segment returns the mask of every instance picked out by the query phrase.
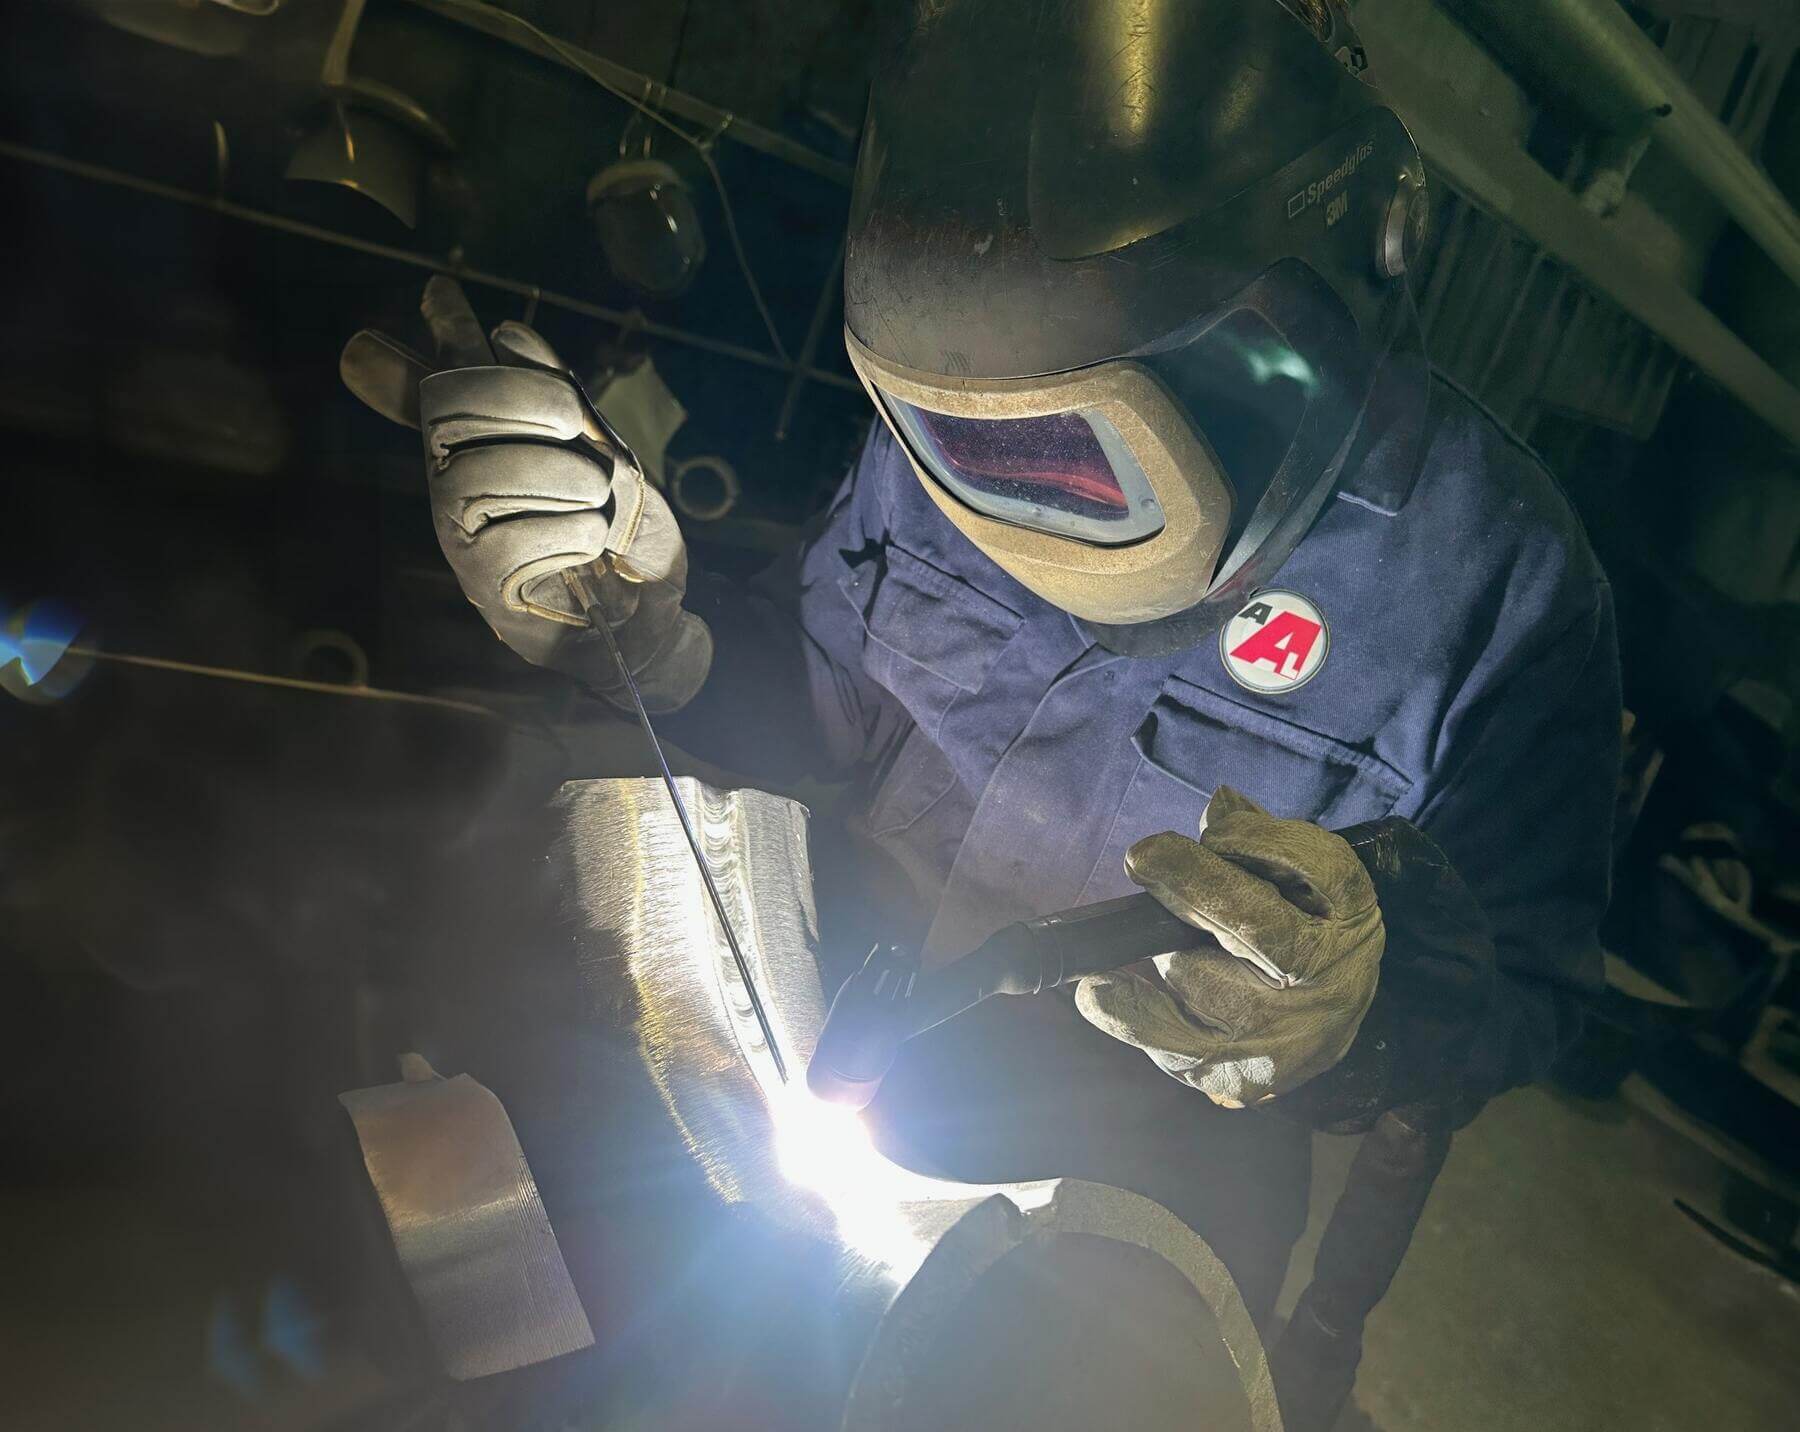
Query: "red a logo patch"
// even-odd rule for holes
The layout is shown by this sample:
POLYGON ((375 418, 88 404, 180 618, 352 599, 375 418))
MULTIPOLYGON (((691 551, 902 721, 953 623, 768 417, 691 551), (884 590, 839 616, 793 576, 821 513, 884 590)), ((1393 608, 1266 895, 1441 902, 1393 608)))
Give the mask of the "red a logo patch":
POLYGON ((1329 646, 1329 631, 1321 612, 1307 599, 1291 592, 1271 591, 1260 593, 1225 626, 1221 633, 1221 654, 1228 673, 1245 688, 1265 695, 1294 689, 1315 675, 1322 665, 1329 646))

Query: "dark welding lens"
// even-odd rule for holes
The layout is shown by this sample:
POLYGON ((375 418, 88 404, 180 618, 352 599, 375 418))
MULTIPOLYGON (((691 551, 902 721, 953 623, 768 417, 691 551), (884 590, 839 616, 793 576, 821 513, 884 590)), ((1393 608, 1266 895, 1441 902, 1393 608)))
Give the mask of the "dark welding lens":
POLYGON ((1162 529, 1163 517, 1142 470, 1114 426, 1098 412, 1081 410, 1017 418, 961 417, 927 410, 884 395, 896 422, 922 464, 952 493, 979 512, 1014 524, 1109 546, 1142 539, 1162 529))
POLYGON ((1247 520, 1292 446, 1322 381, 1319 371, 1260 314, 1238 310, 1192 339, 1147 356, 1143 361, 1160 380, 1196 430, 1206 435, 1234 491, 1238 525, 1247 520))

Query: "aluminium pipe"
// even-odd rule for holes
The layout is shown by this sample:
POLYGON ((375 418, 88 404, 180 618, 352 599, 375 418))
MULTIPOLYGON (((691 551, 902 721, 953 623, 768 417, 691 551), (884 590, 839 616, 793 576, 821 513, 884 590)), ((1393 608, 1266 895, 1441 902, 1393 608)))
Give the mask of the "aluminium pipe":
POLYGON ((1611 132, 1632 136, 1645 132, 1703 187, 1796 284, 1800 286, 1800 216, 1708 107, 1692 92, 1661 51, 1612 0, 1449 0, 1449 6, 1496 55, 1554 92, 1611 132))

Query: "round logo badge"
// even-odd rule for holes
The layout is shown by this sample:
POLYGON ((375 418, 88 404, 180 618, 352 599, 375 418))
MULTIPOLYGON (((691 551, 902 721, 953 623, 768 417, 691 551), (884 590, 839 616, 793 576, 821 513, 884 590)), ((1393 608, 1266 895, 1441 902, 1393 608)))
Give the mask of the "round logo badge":
POLYGON ((1253 692, 1268 695, 1282 694, 1302 686, 1322 669, 1330 644, 1330 632, 1323 615, 1311 601, 1291 591, 1267 590, 1256 594, 1221 630, 1220 647, 1223 666, 1235 682, 1253 692))

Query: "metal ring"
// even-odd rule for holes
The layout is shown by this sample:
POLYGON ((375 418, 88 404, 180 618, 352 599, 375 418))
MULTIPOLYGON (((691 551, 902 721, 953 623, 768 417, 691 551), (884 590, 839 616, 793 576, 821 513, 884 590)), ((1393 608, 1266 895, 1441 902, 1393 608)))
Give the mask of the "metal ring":
POLYGON ((716 521, 728 515, 735 507, 740 494, 740 484, 735 470, 723 457, 708 454, 682 460, 671 467, 668 479, 669 502, 683 515, 698 522, 716 521), (694 493, 689 480, 689 474, 704 474, 716 481, 719 490, 709 498, 703 493, 694 493))

